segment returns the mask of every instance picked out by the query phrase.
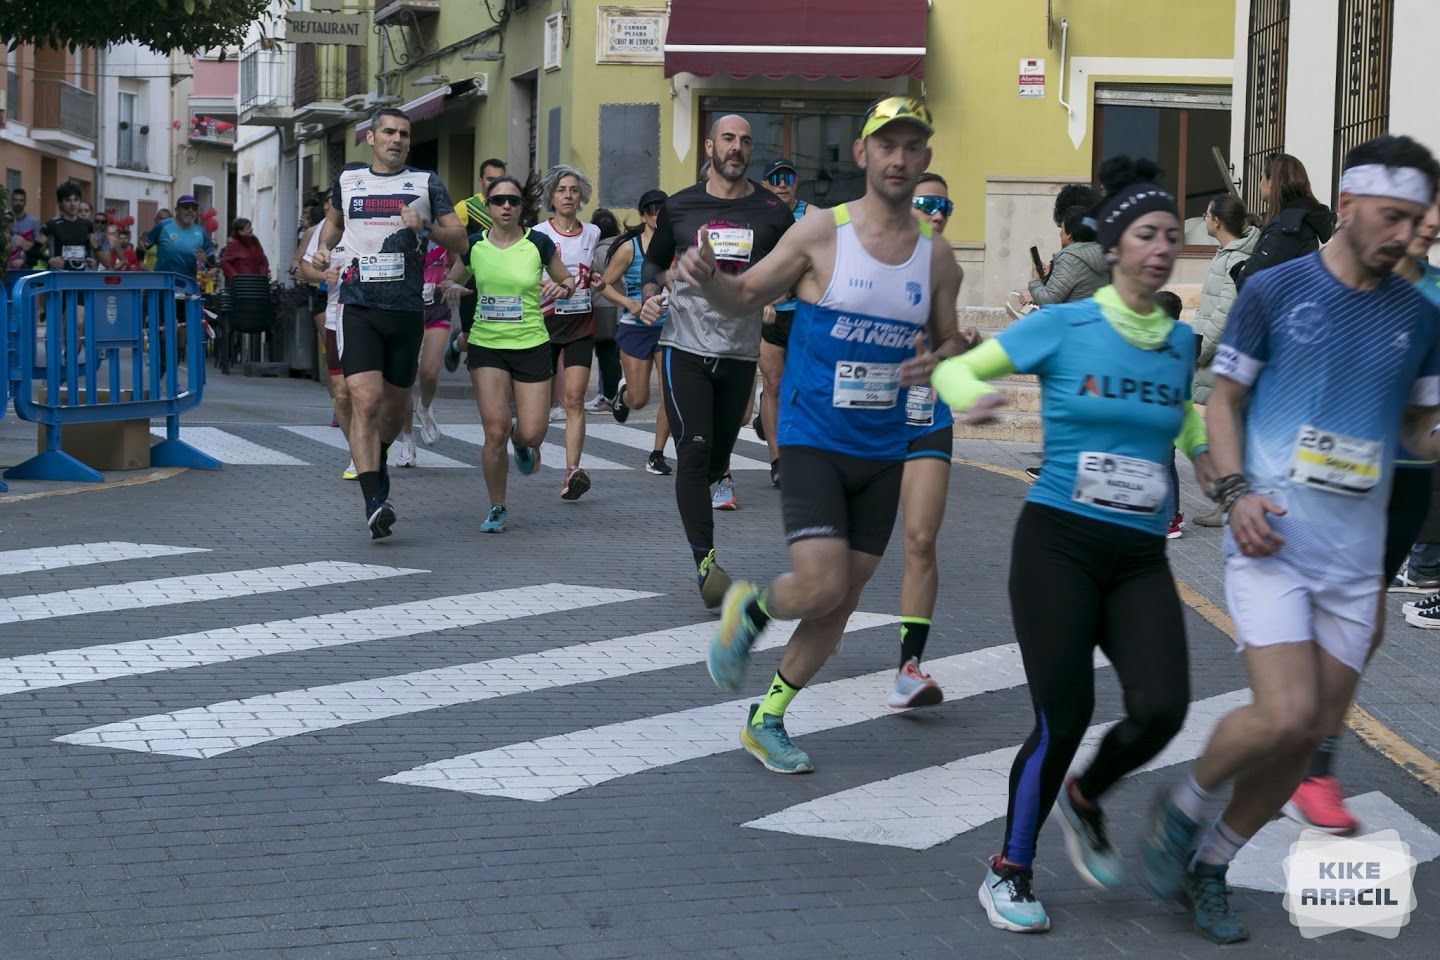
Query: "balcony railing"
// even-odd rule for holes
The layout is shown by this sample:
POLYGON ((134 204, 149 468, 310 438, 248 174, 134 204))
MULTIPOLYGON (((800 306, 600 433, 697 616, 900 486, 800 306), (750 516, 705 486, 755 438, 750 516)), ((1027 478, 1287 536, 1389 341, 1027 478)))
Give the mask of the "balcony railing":
POLYGON ((235 114, 213 114, 192 106, 190 111, 189 128, 189 140, 193 143, 231 146, 235 143, 236 119, 235 114))
POLYGON ((240 63, 239 108, 242 113, 290 107, 293 88, 291 58, 277 41, 268 40, 248 47, 242 52, 240 63))
POLYGON ((6 100, 6 118, 10 121, 19 121, 19 115, 21 94, 20 83, 21 85, 20 74, 14 70, 7 70, 6 100))
POLYGON ((53 131, 56 135, 87 140, 93 144, 96 135, 95 94, 65 81, 53 80, 37 80, 35 84, 35 113, 32 132, 36 139, 49 139, 42 134, 53 131))

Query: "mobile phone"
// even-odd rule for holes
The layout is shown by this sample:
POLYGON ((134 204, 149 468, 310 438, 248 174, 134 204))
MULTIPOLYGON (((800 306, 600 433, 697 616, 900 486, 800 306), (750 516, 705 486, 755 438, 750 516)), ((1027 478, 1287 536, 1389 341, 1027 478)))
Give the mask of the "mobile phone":
POLYGON ((1032 245, 1029 249, 1029 251, 1032 262, 1038 274, 1043 278, 1045 274, 1045 268, 1037 247, 1032 245))

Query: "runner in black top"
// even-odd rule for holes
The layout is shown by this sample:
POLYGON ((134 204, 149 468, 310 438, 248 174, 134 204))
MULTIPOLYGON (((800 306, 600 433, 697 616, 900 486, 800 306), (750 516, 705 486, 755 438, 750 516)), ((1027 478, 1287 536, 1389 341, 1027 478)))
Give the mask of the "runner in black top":
MULTIPOLYGON (((677 279, 668 307, 668 317, 661 339, 667 413, 676 445, 676 500, 697 569, 701 595, 707 607, 718 607, 731 580, 716 562, 709 486, 721 478, 736 440, 753 386, 759 350, 762 309, 734 317, 721 314, 693 287, 677 279)), ((702 230, 707 231, 720 269, 737 275, 768 254, 794 222, 790 209, 777 196, 746 177, 752 145, 750 124, 740 116, 717 119, 704 145, 710 161, 706 181, 670 196, 661 209, 656 232, 646 252, 643 274, 645 300, 641 317, 651 324, 662 314, 661 278, 676 257, 695 245, 702 230)))
POLYGON ((81 188, 72 181, 67 181, 55 191, 61 214, 45 222, 41 230, 40 242, 45 245, 48 267, 53 270, 83 271, 94 264, 93 225, 90 220, 80 218, 81 188))

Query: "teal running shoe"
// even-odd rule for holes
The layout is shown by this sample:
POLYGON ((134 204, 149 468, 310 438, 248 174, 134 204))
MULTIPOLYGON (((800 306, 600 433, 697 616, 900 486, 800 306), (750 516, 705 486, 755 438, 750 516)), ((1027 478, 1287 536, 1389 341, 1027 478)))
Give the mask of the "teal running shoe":
POLYGON ((1056 804, 1065 838, 1066 849, 1073 866, 1086 882, 1097 889, 1111 889, 1126 884, 1126 873, 1123 860, 1108 838, 1102 812, 1082 809, 1072 801, 1071 790, 1074 780, 1072 776, 1062 787, 1056 804))
POLYGON ((1193 905, 1194 920, 1197 931, 1214 943, 1225 944, 1240 942, 1249 938, 1248 930, 1228 902, 1229 889, 1226 880, 1229 865, 1215 865, 1197 862, 1187 875, 1189 897, 1193 905))
POLYGON ((506 530, 507 509, 502 505, 495 505, 490 509, 488 517, 480 526, 480 531, 486 533, 502 533, 506 530))
POLYGON ((539 447, 529 447, 522 445, 514 439, 512 433, 512 449, 517 469, 521 475, 531 476, 539 469, 541 460, 539 447))
POLYGON ((783 717, 764 715, 758 724, 753 721, 760 704, 752 704, 745 724, 740 734, 741 746, 768 770, 783 774, 798 774, 812 772, 814 768, 808 754, 793 744, 784 726, 783 717))
POLYGON ((1043 906, 1033 893, 1033 871, 1004 862, 1000 856, 994 856, 991 860, 979 893, 979 900, 985 910, 990 923, 994 928, 1019 933, 1039 933, 1050 930, 1050 921, 1043 906))
POLYGON ((1188 869, 1196 850, 1200 826, 1178 809, 1170 799, 1168 792, 1162 791, 1155 801, 1150 812, 1146 834, 1141 851, 1141 884, 1159 899, 1187 905, 1188 869))
POLYGON ((744 681, 751 648, 763 629, 754 625, 746 611, 749 604, 760 593, 751 583, 740 581, 731 586, 723 600, 720 624, 710 646, 707 658, 708 671, 716 686, 723 690, 739 691, 744 681))

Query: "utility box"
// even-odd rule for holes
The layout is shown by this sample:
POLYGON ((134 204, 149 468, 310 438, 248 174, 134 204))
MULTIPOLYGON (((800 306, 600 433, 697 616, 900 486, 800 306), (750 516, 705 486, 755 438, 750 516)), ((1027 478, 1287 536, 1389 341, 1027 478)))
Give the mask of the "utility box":
MULTIPOLYGON (((149 467, 151 438, 148 418, 83 424, 69 424, 60 428, 61 450, 93 469, 104 472, 111 471, 145 469, 149 467)), ((45 426, 37 423, 37 453, 45 452, 45 426)), ((97 402, 103 403, 109 400, 109 390, 103 388, 94 391, 97 402)), ((45 384, 37 384, 37 402, 46 403, 45 384)), ((121 400, 131 400, 132 392, 128 389, 121 392, 121 400)), ((61 396, 63 403, 67 392, 62 385, 61 396)), ((88 400, 87 391, 81 391, 81 396, 88 400)))

